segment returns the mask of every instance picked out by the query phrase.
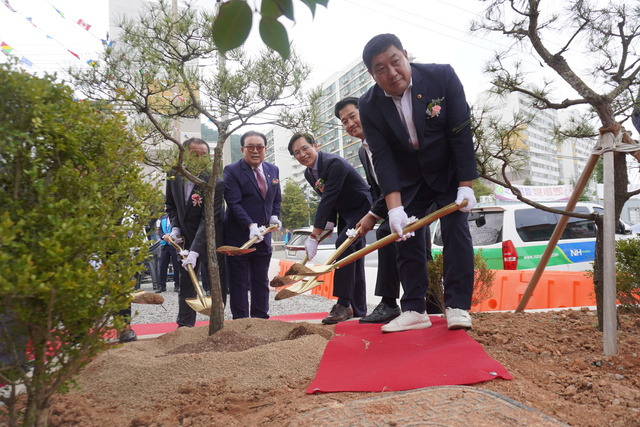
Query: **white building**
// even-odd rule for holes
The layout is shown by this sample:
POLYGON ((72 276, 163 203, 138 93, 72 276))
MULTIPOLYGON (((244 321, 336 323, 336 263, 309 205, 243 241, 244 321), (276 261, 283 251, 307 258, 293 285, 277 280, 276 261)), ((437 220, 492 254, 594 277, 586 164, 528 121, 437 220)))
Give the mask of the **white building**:
MULTIPOLYGON (((560 142, 554 136, 554 128, 561 126, 569 122, 571 118, 578 118, 579 112, 575 109, 559 111, 550 109, 542 110, 533 107, 530 98, 520 92, 514 92, 503 98, 498 98, 487 93, 481 94, 478 98, 478 105, 490 107, 490 115, 501 117, 507 122, 511 121, 514 115, 519 114, 531 115, 532 121, 524 127, 520 135, 519 142, 524 145, 526 160, 522 169, 517 172, 511 171, 510 178, 513 184, 523 184, 527 181, 536 186, 567 184, 575 184, 584 168, 596 141, 592 139, 584 139, 570 138, 560 142)), ((589 184, 590 192, 595 192, 595 184, 589 184)))

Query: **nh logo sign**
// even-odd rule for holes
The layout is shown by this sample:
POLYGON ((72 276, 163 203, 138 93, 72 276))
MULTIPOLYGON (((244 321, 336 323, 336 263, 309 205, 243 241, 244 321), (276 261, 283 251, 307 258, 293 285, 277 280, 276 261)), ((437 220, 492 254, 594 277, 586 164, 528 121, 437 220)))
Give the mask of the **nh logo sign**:
POLYGON ((571 256, 575 257, 576 256, 582 256, 582 249, 571 249, 570 252, 571 256))

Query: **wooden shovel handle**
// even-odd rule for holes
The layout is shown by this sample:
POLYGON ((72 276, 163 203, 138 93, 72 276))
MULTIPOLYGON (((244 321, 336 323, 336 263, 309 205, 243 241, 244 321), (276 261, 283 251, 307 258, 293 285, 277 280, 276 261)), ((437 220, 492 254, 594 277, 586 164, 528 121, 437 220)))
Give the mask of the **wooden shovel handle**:
MULTIPOLYGON (((258 236, 255 236, 252 238, 240 247, 239 249, 247 249, 252 246, 256 243, 258 242, 258 236)), ((262 232, 261 231, 261 236, 263 236, 273 231, 279 227, 276 225, 271 225, 271 226, 267 228, 262 232)))
POLYGON ((322 265, 329 265, 333 264, 336 259, 358 238, 361 228, 357 228, 355 237, 349 237, 338 247, 334 253, 332 253, 322 265))
MULTIPOLYGON (((200 301, 205 308, 206 306, 204 292, 200 284, 196 274, 191 264, 187 264, 187 270, 192 281, 195 290, 200 301)), ((183 251, 182 247, 175 242, 170 236, 166 236, 165 240, 174 247, 179 255, 183 251)), ((186 259, 187 255, 181 255, 183 259, 186 259)))
MULTIPOLYGON (((391 233, 391 234, 377 241, 372 243, 335 263, 332 267, 339 268, 352 262, 376 250, 393 242, 399 238, 398 233, 391 233)), ((403 234, 409 233, 429 224, 434 221, 467 205, 467 201, 463 200, 461 204, 459 205, 454 202, 430 214, 407 226, 402 230, 403 234)))
MULTIPOLYGON (((334 231, 332 230, 324 230, 320 235, 318 238, 318 244, 319 244, 329 236, 334 231)), ((308 255, 305 250, 305 255, 302 261, 301 262, 302 265, 305 265, 308 261, 308 255)))

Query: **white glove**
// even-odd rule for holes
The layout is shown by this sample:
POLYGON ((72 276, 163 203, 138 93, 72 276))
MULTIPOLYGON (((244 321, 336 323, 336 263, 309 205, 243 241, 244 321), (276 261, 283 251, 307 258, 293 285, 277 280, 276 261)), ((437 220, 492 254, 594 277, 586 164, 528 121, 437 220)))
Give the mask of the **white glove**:
POLYGON ((282 226, 282 224, 278 217, 274 215, 272 215, 269 220, 269 224, 277 225, 278 226, 276 230, 274 231, 280 230, 282 226))
POLYGON ((461 212, 469 212, 476 204, 476 200, 473 189, 470 187, 463 186, 458 188, 457 195, 455 202, 459 206, 465 198, 467 201, 467 206, 460 209, 461 212))
POLYGON ((407 214, 406 214, 402 205, 392 209, 388 211, 389 221, 391 231, 397 233, 400 237, 395 241, 403 241, 416 234, 412 232, 405 234, 402 233, 402 229, 409 223, 407 214))
POLYGON ((308 259, 308 260, 312 260, 315 256, 317 254, 318 242, 317 240, 310 237, 306 240, 305 245, 305 247, 308 259))
POLYGON ((250 228, 249 239, 256 237, 258 238, 257 242, 262 242, 264 238, 264 237, 261 233, 260 227, 255 223, 254 223, 250 225, 250 228))
POLYGON ((177 244, 183 243, 184 240, 180 237, 181 231, 178 227, 173 227, 170 234, 165 234, 162 239, 166 241, 165 237, 169 236, 177 244))
POLYGON ((196 262, 199 255, 198 253, 193 251, 189 251, 189 253, 187 257, 182 260, 182 267, 186 269, 187 269, 187 265, 191 264, 193 268, 195 268, 196 262))

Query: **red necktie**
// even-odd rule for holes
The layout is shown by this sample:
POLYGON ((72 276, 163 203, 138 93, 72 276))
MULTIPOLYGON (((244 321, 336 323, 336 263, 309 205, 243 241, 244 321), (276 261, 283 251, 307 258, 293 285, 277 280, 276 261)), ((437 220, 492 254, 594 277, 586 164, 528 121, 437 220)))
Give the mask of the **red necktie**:
POLYGON ((264 177, 260 169, 259 168, 255 168, 256 176, 258 187, 264 199, 265 198, 266 198, 267 191, 266 182, 264 177))

